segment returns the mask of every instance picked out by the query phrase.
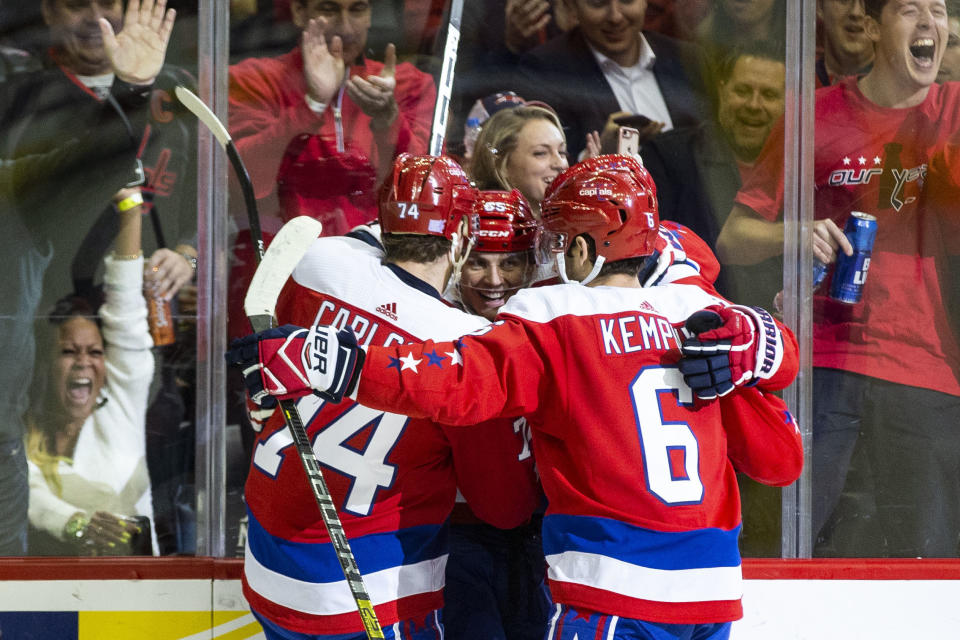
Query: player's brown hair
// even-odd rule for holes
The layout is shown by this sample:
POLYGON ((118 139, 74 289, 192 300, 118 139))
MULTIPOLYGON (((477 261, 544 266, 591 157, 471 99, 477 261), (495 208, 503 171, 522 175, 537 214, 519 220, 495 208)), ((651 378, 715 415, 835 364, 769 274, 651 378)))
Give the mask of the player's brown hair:
POLYGON ((384 248, 384 261, 391 263, 404 262, 427 263, 432 262, 450 252, 451 241, 446 238, 439 236, 412 234, 401 234, 391 233, 382 235, 382 241, 384 248))

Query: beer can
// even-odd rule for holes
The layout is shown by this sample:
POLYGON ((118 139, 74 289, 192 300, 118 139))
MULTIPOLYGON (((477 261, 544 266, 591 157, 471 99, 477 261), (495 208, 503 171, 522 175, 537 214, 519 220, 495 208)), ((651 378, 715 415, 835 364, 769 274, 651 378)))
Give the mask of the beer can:
POLYGON ((877 234, 877 222, 874 216, 862 212, 852 211, 843 231, 853 248, 853 256, 848 256, 842 252, 838 255, 833 279, 830 290, 830 297, 842 303, 853 304, 860 302, 870 264, 873 245, 877 234))
POLYGON ((144 288, 144 294, 147 302, 149 331, 155 346, 162 346, 174 343, 176 339, 170 302, 159 295, 159 283, 153 282, 146 282, 144 288))
POLYGON ((817 289, 822 283, 826 277, 829 269, 828 265, 817 259, 814 259, 813 278, 813 289, 817 289))

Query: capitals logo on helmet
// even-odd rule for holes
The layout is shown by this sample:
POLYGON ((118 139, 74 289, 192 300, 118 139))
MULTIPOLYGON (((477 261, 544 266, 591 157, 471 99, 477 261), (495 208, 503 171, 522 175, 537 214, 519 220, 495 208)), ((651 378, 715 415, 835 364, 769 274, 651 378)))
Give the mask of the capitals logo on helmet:
POLYGON ((587 159, 572 166, 556 177, 546 191, 546 196, 573 175, 600 171, 617 172, 627 175, 630 179, 648 190, 656 197, 656 186, 652 178, 639 159, 634 157, 621 154, 606 154, 587 159))
POLYGON ((392 171, 381 188, 379 203, 379 219, 383 233, 434 235, 452 239, 459 230, 462 221, 466 216, 471 231, 477 227, 472 213, 477 191, 470 183, 462 168, 451 158, 402 154, 395 161, 392 171))
POLYGON ((658 236, 659 218, 655 191, 641 180, 634 179, 632 171, 603 169, 599 170, 569 170, 555 180, 542 204, 542 216, 544 227, 552 236, 552 250, 559 253, 565 252, 574 238, 581 234, 587 234, 593 239, 598 257, 602 257, 607 263, 630 258, 650 256, 655 250, 658 236))
POLYGON ((541 227, 539 222, 535 219, 527 202, 517 189, 511 191, 480 191, 474 206, 474 212, 479 224, 474 234, 475 240, 474 251, 506 253, 534 250, 538 247, 541 227))

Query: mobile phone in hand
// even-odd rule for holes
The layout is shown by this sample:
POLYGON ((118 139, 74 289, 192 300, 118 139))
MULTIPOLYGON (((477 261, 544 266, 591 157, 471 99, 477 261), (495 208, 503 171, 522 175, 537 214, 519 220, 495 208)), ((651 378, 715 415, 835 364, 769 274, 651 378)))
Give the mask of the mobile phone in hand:
POLYGON ((613 120, 614 123, 621 126, 631 127, 640 130, 648 125, 653 121, 649 118, 641 114, 634 114, 632 115, 622 116, 613 120))
POLYGON ((635 156, 639 155, 639 131, 635 128, 624 126, 620 126, 618 140, 618 153, 622 155, 635 156))

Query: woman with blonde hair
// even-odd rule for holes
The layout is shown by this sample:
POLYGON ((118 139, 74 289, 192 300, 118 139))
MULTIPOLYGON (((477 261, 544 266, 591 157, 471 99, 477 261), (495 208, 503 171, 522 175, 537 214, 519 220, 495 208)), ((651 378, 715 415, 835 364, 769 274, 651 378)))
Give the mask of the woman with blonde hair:
POLYGON ((565 138, 557 115, 551 110, 540 106, 526 105, 499 111, 483 123, 467 172, 480 190, 519 190, 529 204, 535 215, 539 217, 540 205, 546 189, 555 177, 568 167, 565 138))

